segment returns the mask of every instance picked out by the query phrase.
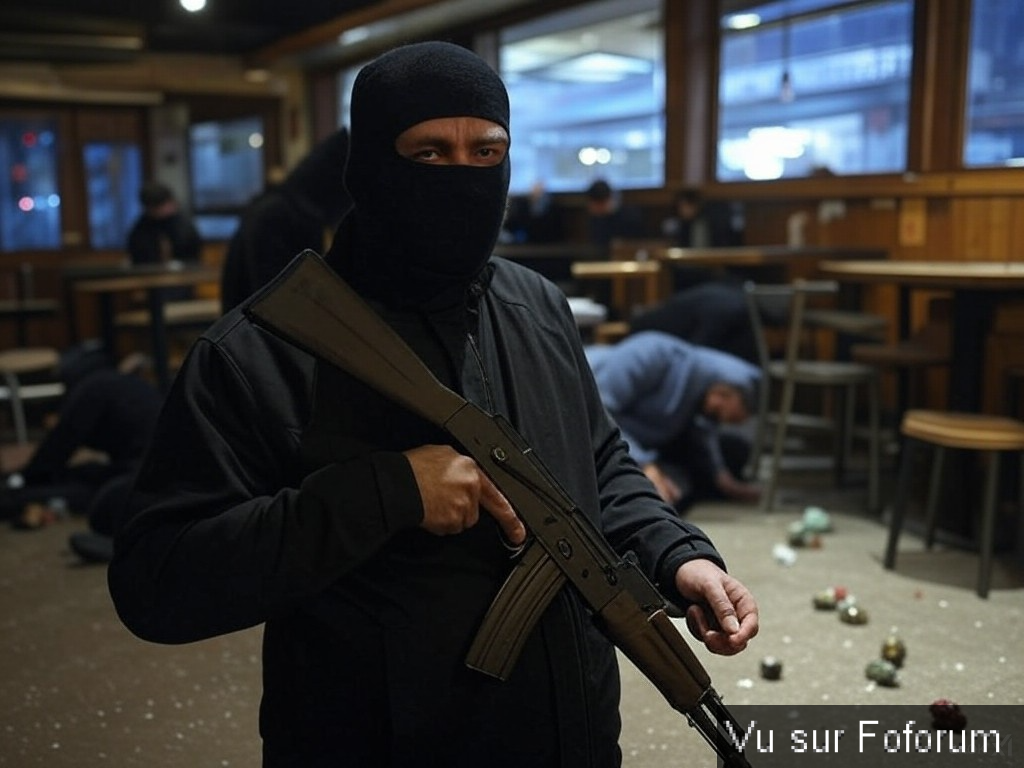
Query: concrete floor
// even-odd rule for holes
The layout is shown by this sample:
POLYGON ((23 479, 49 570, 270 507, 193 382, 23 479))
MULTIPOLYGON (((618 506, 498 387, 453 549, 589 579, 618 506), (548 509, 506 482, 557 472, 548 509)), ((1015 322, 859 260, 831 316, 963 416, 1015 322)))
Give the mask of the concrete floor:
MULTIPOLYGON (((715 540, 736 575, 751 586, 761 603, 762 631, 746 653, 727 659, 696 649, 727 705, 798 704, 926 705, 942 696, 965 706, 1024 703, 1024 577, 1011 556, 1000 559, 990 600, 974 595, 977 559, 971 552, 942 548, 927 554, 912 535, 903 539, 896 572, 884 571, 879 562, 886 538, 883 524, 860 513, 858 496, 811 487, 783 496, 783 508, 770 514, 726 505, 704 505, 690 514, 715 540), (780 565, 773 556, 773 546, 786 540, 788 527, 812 499, 831 512, 836 529, 823 537, 821 549, 800 549, 792 566, 780 565), (908 648, 899 688, 878 687, 865 678, 864 669, 890 632, 897 632, 908 648), (841 623, 834 612, 812 609, 814 593, 834 585, 846 585, 870 616, 863 627, 841 623), (783 662, 782 680, 771 682, 760 678, 760 661, 769 654, 783 662)), ((0 766, 57 768, 259 766, 260 747, 256 727, 260 689, 260 629, 184 646, 157 646, 137 640, 117 620, 106 589, 104 566, 81 565, 66 547, 67 536, 84 525, 72 518, 33 533, 0 528, 0 766)), ((715 766, 712 752, 629 663, 625 661, 622 748, 626 767, 715 766)))

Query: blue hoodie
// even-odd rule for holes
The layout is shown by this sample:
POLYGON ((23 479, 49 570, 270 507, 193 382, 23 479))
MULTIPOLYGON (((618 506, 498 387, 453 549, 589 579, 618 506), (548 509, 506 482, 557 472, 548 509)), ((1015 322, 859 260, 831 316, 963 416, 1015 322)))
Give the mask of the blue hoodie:
MULTIPOLYGON (((586 355, 595 377, 604 405, 618 425, 634 459, 641 465, 656 461, 660 448, 696 428, 707 438, 713 434, 715 425, 701 413, 706 391, 715 383, 726 383, 739 388, 748 403, 752 403, 761 377, 760 369, 728 353, 691 344, 673 335, 655 331, 648 331, 635 334, 614 345, 587 346, 586 355)), ((712 472, 724 466, 715 440, 702 440, 710 454, 707 458, 712 472)))

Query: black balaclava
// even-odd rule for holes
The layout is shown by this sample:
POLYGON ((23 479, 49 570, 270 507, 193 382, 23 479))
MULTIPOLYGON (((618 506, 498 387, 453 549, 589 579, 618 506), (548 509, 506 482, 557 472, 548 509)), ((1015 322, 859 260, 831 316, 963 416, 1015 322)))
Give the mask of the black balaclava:
POLYGON ((457 303, 485 264, 498 237, 505 209, 510 169, 508 156, 499 165, 487 167, 422 164, 399 156, 394 141, 405 130, 426 120, 448 117, 478 117, 509 128, 508 94, 499 76, 477 55, 452 43, 430 42, 399 47, 366 65, 357 76, 351 98, 350 148, 344 179, 355 206, 341 223, 328 260, 363 295, 397 308, 418 309, 439 308, 457 303))

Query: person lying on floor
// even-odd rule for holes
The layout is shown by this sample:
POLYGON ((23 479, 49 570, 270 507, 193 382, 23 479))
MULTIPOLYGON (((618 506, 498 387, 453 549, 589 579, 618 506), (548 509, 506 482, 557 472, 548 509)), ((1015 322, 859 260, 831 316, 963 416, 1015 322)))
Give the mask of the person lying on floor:
POLYGON ((143 376, 146 360, 138 355, 129 356, 116 368, 105 362, 104 355, 67 357, 62 361, 61 376, 66 388, 55 423, 45 435, 23 468, 6 477, 0 507, 5 515, 12 516, 15 528, 34 529, 53 521, 64 511, 92 516, 95 511, 102 529, 108 528, 109 510, 93 510, 98 498, 114 498, 103 491, 108 484, 116 481, 117 488, 136 471, 163 402, 159 390, 143 376), (83 461, 74 456, 84 449, 88 457, 83 461))
POLYGON ((646 331, 629 336, 614 345, 590 345, 585 350, 604 405, 618 425, 634 459, 639 463, 664 500, 682 513, 700 499, 725 498, 750 503, 759 499, 760 487, 739 479, 749 456, 750 442, 740 432, 721 431, 720 424, 742 424, 752 416, 761 370, 730 354, 693 344, 661 331, 646 331))

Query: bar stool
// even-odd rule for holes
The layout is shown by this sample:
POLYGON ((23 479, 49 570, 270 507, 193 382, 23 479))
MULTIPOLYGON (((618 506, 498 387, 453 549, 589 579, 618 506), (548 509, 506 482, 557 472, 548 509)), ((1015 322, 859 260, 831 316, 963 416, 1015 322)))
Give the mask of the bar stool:
POLYGON ((48 347, 26 347, 0 351, 0 377, 4 381, 0 388, 0 399, 6 399, 10 401, 12 420, 17 442, 24 444, 28 440, 26 420, 24 410, 24 401, 34 399, 51 399, 60 397, 64 392, 64 385, 57 380, 57 369, 59 361, 59 354, 55 349, 48 347), (24 383, 20 377, 32 376, 48 379, 37 383, 24 383))
MULTIPOLYGON (((925 547, 930 550, 933 546, 938 502, 947 448, 986 452, 988 464, 986 471, 980 535, 980 557, 977 592, 980 597, 987 598, 990 589, 1000 458, 1004 452, 1018 452, 1024 469, 1024 422, 1007 417, 979 414, 911 409, 904 414, 900 429, 905 441, 898 484, 892 510, 888 540, 883 562, 885 569, 892 570, 895 565, 898 540, 905 516, 915 452, 922 446, 932 446, 932 462, 926 504, 925 547)), ((1019 500, 1024 505, 1024 478, 1019 500)))

